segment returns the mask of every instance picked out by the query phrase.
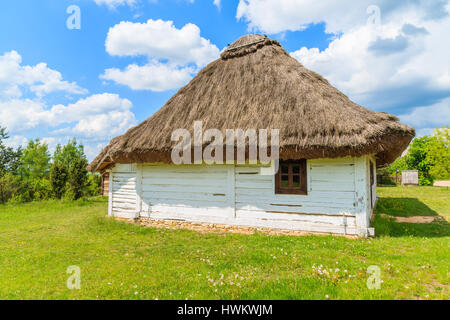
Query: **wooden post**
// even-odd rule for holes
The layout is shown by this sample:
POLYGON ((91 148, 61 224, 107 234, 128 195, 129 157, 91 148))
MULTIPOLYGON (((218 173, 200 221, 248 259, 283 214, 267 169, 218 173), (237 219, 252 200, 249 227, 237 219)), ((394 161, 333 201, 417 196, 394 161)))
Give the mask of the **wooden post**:
POLYGON ((228 173, 228 187, 229 201, 231 208, 230 218, 234 219, 236 218, 236 192, 235 183, 236 185, 235 178, 235 166, 234 164, 230 166, 229 166, 227 171, 228 173))
POLYGON ((368 198, 368 171, 367 169, 368 165, 366 156, 355 159, 355 185, 356 219, 356 223, 359 235, 364 237, 368 236, 368 220, 367 216, 368 198))
POLYGON ((136 214, 135 218, 139 218, 141 214, 142 208, 142 185, 143 169, 143 165, 141 164, 137 164, 136 177, 136 214))
POLYGON ((109 197, 108 202, 109 200, 108 207, 108 214, 109 216, 113 216, 113 176, 113 172, 111 169, 109 176, 109 197))

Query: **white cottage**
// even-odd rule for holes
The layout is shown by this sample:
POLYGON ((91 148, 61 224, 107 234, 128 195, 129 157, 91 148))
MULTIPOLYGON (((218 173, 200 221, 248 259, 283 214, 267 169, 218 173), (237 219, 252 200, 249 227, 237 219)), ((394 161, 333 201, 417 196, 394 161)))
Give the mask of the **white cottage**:
MULTIPOLYGON (((220 57, 205 68, 151 117, 111 142, 90 165, 90 170, 110 173, 109 214, 114 217, 180 220, 198 222, 366 236, 374 234, 370 221, 376 199, 376 167, 388 164, 401 154, 414 136, 414 129, 402 124, 392 115, 370 111, 354 103, 319 75, 305 68, 282 48, 278 42, 259 35, 249 35, 236 40, 220 57), (180 128, 192 131, 195 121, 202 121, 203 130, 216 129, 225 136, 228 129, 257 130, 279 129, 279 169, 276 174, 268 175, 268 170, 275 165, 252 164, 233 161, 222 164, 174 164, 171 155, 176 142, 172 142, 172 133, 180 128)), ((246 139, 246 161, 252 146, 251 139, 246 139)), ((203 150, 209 145, 203 142, 203 150)))

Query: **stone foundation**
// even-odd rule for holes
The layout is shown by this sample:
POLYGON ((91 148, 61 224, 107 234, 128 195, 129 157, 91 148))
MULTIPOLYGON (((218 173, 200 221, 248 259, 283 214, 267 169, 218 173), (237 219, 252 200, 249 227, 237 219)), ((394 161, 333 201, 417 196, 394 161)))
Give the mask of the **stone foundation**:
MULTIPOLYGON (((331 234, 325 233, 309 232, 286 230, 282 230, 266 228, 261 228, 237 226, 213 224, 181 221, 177 220, 166 220, 146 218, 131 219, 119 218, 115 218, 116 220, 131 223, 142 227, 153 228, 179 230, 181 229, 195 231, 204 234, 208 233, 225 234, 239 234, 250 235, 258 233, 273 236, 296 236, 319 235, 325 236, 331 234)), ((359 238, 356 236, 337 234, 337 235, 352 239, 359 238)))

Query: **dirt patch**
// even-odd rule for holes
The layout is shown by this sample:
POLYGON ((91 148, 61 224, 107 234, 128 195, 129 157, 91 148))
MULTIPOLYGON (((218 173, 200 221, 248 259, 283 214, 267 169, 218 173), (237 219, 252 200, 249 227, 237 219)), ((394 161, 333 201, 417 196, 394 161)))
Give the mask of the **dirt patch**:
MULTIPOLYGON (((235 226, 214 224, 190 222, 174 220, 165 220, 144 218, 134 219, 114 218, 117 220, 132 223, 144 227, 150 227, 164 229, 178 230, 182 229, 194 231, 204 234, 206 233, 227 234, 238 234, 251 235, 257 233, 261 233, 267 235, 280 236, 284 235, 291 236, 324 235, 331 235, 327 233, 307 232, 299 231, 281 230, 266 228, 258 228, 239 226, 235 226)), ((357 236, 336 234, 343 237, 354 239, 358 238, 357 236)))
POLYGON ((390 218, 395 220, 396 222, 401 223, 423 224, 438 222, 442 221, 443 219, 442 217, 438 216, 422 216, 402 217, 397 217, 391 216, 384 214, 379 214, 384 218, 390 218))

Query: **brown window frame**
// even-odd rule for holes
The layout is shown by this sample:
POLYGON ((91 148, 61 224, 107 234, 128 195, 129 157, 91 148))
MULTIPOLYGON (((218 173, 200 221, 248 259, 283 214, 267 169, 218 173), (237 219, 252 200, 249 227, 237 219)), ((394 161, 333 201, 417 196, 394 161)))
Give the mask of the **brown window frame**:
POLYGON ((296 160, 280 161, 279 169, 275 177, 275 194, 280 194, 303 195, 307 195, 307 159, 302 159, 300 160, 296 160), (289 187, 281 187, 282 176, 288 175, 289 187), (300 187, 293 187, 293 176, 299 176, 300 180, 300 187), (282 174, 282 166, 288 165, 288 174, 282 174), (293 166, 299 166, 299 173, 297 174, 293 172, 293 166))

